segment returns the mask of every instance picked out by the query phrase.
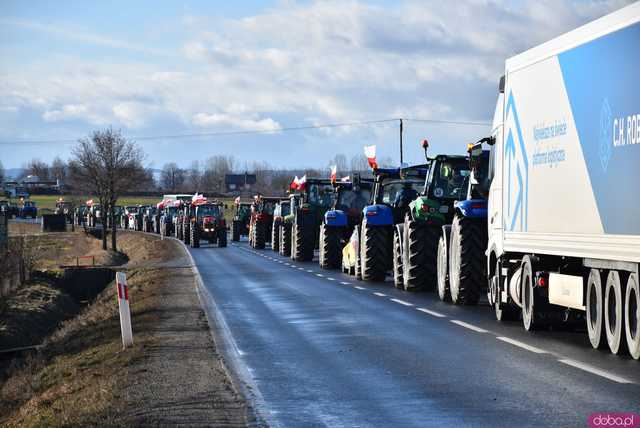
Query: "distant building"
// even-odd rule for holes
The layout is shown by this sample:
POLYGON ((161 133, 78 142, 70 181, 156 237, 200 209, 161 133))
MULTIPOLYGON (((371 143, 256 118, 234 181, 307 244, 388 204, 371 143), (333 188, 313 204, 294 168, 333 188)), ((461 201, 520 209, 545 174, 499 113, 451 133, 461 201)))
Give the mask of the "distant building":
POLYGON ((1 184, 5 194, 11 197, 29 197, 29 194, 57 194, 60 190, 60 183, 56 180, 42 180, 36 176, 30 175, 19 181, 7 181, 1 184))
POLYGON ((239 194, 251 191, 256 185, 257 179, 255 174, 249 174, 245 172, 244 174, 229 174, 225 175, 225 187, 227 193, 235 194, 239 194))

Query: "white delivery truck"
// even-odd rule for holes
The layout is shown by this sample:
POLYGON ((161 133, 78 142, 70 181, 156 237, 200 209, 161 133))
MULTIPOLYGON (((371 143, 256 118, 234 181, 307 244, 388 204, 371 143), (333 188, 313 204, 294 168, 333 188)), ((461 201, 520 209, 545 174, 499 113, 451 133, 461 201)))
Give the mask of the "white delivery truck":
POLYGON ((487 271, 489 275, 489 299, 499 320, 522 314, 525 329, 530 330, 554 320, 585 319, 591 344, 596 348, 608 345, 613 354, 629 351, 635 360, 640 358, 640 297, 639 280, 640 244, 640 2, 629 6, 507 60, 493 123, 490 169, 491 183, 488 207, 488 226, 487 271))

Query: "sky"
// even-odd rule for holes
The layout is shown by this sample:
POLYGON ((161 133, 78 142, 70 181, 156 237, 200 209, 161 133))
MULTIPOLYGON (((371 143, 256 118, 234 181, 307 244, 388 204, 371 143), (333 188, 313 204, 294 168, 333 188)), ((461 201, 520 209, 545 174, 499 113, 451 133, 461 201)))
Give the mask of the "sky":
POLYGON ((339 1, 111 1, 107 2, 65 1, 0 1, 0 160, 6 169, 19 167, 32 157, 50 162, 56 155, 67 160, 76 141, 94 130, 113 127, 142 146, 149 167, 159 168, 171 161, 184 167, 214 155, 233 155, 239 163, 266 162, 276 167, 326 167, 333 156, 340 153, 349 157, 361 153, 364 145, 377 144, 379 157, 390 157, 399 162, 398 121, 286 132, 282 128, 406 118, 475 123, 458 125, 409 121, 404 124, 405 161, 410 163, 424 160, 418 141, 428 138, 433 153, 463 153, 467 144, 488 135, 505 59, 629 4, 624 0, 579 0, 339 1), (136 138, 254 130, 275 132, 187 138, 136 138))

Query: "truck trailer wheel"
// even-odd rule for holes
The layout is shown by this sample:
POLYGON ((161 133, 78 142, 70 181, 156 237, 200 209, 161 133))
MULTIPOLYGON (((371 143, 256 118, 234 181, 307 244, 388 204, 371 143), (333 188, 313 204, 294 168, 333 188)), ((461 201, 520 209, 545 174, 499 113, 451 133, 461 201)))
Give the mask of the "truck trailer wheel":
POLYGON ((451 231, 451 242, 449 248, 449 279, 451 299, 454 304, 476 305, 480 297, 480 289, 486 282, 485 264, 486 260, 484 253, 487 243, 487 233, 485 221, 463 217, 457 214, 453 220, 451 231))
POLYGON ((239 221, 235 220, 233 220, 232 225, 232 239, 234 242, 238 242, 240 239, 240 226, 239 221))
POLYGON ((336 269, 340 267, 341 263, 340 235, 341 229, 336 227, 328 227, 323 223, 320 228, 320 244, 319 263, 321 268, 326 269, 336 269))
POLYGON ((281 225, 280 232, 280 246, 279 251, 280 255, 289 257, 291 254, 291 226, 288 222, 281 225))
POLYGON ((360 247, 361 251, 361 275, 363 280, 368 281, 384 281, 386 276, 387 267, 392 255, 392 227, 388 226, 367 226, 365 223, 362 228, 361 243, 360 247))
POLYGON ((276 252, 280 251, 279 250, 280 244, 280 237, 279 239, 280 234, 279 232, 281 225, 280 221, 273 221, 272 225, 271 238, 272 250, 276 252))
POLYGON ((624 311, 623 309, 625 292, 624 294, 623 282, 620 277, 620 273, 612 269, 608 275, 605 287, 604 300, 604 316, 606 337, 611 353, 616 354, 623 353, 624 349, 625 333, 624 311))
POLYGON ((396 230, 394 230, 393 253, 393 274, 394 284, 395 288, 402 289, 404 288, 403 268, 402 261, 402 256, 401 245, 402 245, 400 233, 396 230))
POLYGON ((440 237, 438 244, 437 273, 437 280, 438 294, 441 301, 450 301, 451 299, 449 285, 448 274, 449 274, 447 241, 444 235, 440 237))
POLYGON ((589 339, 593 348, 597 349, 603 347, 606 342, 606 337, 604 327, 604 317, 602 275, 598 269, 591 269, 587 282, 586 295, 586 321, 589 339))
POLYGON ((195 224, 191 226, 190 231, 190 243, 192 248, 199 248, 200 244, 199 227, 195 224))
POLYGON ((637 274, 633 273, 629 277, 627 283, 625 297, 625 325, 626 337, 629 353, 634 359, 639 360, 640 358, 640 333, 639 329, 640 307, 640 286, 638 282, 637 274))
POLYGON ((222 229, 218 231, 217 242, 218 247, 221 248, 227 247, 228 238, 227 235, 227 231, 226 229, 222 229))
POLYGON ((432 227, 412 220, 410 216, 406 216, 404 227, 403 275, 404 279, 404 287, 406 291, 419 290, 427 290, 431 291, 435 289, 437 285, 437 247, 440 234, 440 228, 432 227))

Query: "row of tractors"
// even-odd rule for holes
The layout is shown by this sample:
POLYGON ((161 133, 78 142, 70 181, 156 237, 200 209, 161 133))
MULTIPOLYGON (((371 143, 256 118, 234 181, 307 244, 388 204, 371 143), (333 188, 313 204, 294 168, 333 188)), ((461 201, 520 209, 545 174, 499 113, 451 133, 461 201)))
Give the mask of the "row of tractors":
POLYGON ((373 168, 373 179, 355 176, 340 181, 318 178, 307 178, 305 184, 284 198, 258 196, 252 203, 237 204, 233 228, 233 240, 239 240, 241 235, 248 235, 250 246, 260 249, 270 242, 272 249, 297 261, 312 261, 315 249, 319 250, 319 265, 325 269, 339 269, 363 281, 384 281, 388 274, 392 275, 395 287, 410 291, 437 291, 441 299, 456 304, 476 304, 487 281, 484 254, 487 243, 487 174, 489 151, 483 150, 484 140, 469 146, 467 155, 440 155, 433 157, 427 156, 428 144, 425 139, 423 143, 426 161, 422 164, 392 168, 373 168))

